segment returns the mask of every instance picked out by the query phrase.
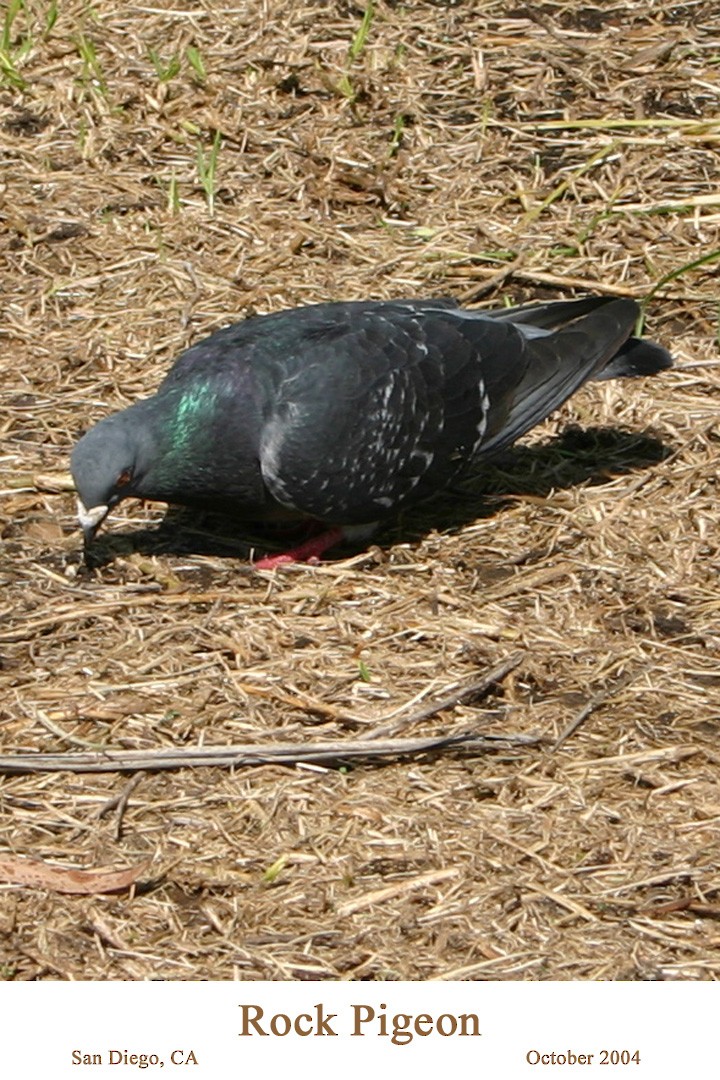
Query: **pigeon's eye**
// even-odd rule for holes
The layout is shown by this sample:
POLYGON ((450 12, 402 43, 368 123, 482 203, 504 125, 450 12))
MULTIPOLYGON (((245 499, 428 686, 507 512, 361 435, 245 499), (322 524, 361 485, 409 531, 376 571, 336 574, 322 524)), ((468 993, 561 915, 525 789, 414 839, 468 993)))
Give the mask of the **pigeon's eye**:
POLYGON ((129 469, 125 469, 118 477, 115 483, 116 488, 121 488, 128 485, 132 478, 132 471, 129 469))

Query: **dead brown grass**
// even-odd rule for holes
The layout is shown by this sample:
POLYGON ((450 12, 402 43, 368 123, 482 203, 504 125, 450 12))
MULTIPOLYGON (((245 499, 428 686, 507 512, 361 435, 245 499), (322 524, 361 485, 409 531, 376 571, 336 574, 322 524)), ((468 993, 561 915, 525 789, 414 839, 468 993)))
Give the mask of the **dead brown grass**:
POLYGON ((720 974, 718 464, 717 288, 711 262, 666 281, 647 308, 651 332, 674 350, 681 367, 659 380, 588 388, 493 474, 390 528, 367 555, 270 575, 249 571, 242 531, 219 542, 182 517, 161 535, 141 531, 162 518, 162 508, 128 505, 108 532, 105 563, 91 576, 80 570, 73 498, 61 482, 72 440, 93 420, 153 390, 173 356, 192 340, 243 314, 329 298, 446 294, 493 303, 596 289, 644 296, 666 276, 717 248, 720 20, 714 2, 604 4, 379 2, 367 44, 354 62, 347 56, 361 13, 352 3, 125 4, 65 2, 49 34, 40 0, 11 27, 19 83, 0 90, 3 203, 2 449, 2 753, 146 750, 360 738, 365 728, 474 680, 519 649, 523 661, 486 699, 444 711, 403 734, 433 737, 463 731, 540 735, 541 744, 390 759, 386 764, 146 771, 131 781, 121 773, 5 775, 0 788, 2 850, 77 868, 154 862, 136 896, 78 897, 0 885, 0 949, 6 978, 716 979, 720 974), (220 131, 213 213, 198 178, 198 148, 206 161, 220 131), (182 60, 176 77, 162 83, 147 49, 182 60), (187 46, 198 48, 208 75, 203 82, 187 62, 187 46))

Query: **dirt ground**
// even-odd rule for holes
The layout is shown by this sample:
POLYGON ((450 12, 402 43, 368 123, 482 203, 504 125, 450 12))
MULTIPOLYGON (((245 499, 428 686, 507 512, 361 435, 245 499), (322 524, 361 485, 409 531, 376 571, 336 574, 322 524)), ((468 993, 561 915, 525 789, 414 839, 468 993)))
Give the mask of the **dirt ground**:
POLYGON ((28 0, 8 6, 0 32, 0 124, 2 221, 0 395, 1 664, 0 969, 6 979, 715 979, 720 977, 720 701, 717 477, 720 403, 716 263, 720 217, 719 16, 716 3, 450 2, 379 0, 363 32, 363 2, 126 3, 28 0), (70 446, 93 421, 153 391, 175 354, 214 329, 253 313, 327 299, 447 295, 480 306, 596 292, 647 298, 646 331, 673 351, 678 367, 659 378, 589 386, 504 459, 441 499, 390 524, 367 551, 341 551, 321 565, 258 573, 248 558, 281 542, 242 523, 200 519, 156 505, 123 504, 98 539, 96 568, 84 569, 67 469, 70 446), (35 867, 141 869, 134 890, 83 896, 15 882, 11 866, 35 867), (293 764, 155 767, 158 753, 301 743, 293 764), (353 743, 382 732, 424 741, 469 733, 484 739, 418 752, 353 756, 353 743), (128 771, 73 772, 77 755, 116 750, 147 754, 128 771), (61 772, 16 769, 36 753, 63 755, 61 772), (346 744, 348 755, 313 761, 313 744, 346 744))

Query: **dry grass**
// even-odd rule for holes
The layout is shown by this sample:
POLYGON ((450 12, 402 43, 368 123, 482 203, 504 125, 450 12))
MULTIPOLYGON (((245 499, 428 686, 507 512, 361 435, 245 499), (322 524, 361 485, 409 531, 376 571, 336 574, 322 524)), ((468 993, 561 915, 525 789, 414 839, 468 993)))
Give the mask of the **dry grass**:
POLYGON ((66 0, 53 27, 50 0, 26 0, 4 36, 0 132, 3 162, 2 516, 2 752, 165 751, 232 744, 353 740, 396 711, 401 716, 521 651, 521 664, 489 695, 421 721, 402 734, 431 738, 463 731, 539 735, 540 743, 402 757, 341 768, 315 765, 143 772, 131 782, 122 773, 4 775, 0 789, 2 850, 77 868, 154 861, 145 885, 133 897, 65 897, 10 885, 0 887, 1 968, 7 978, 715 979, 720 977, 718 463, 717 285, 712 277, 720 216, 717 107, 720 22, 714 2, 602 4, 378 2, 366 44, 348 57, 363 12, 351 3, 127 4, 66 0), (489 303, 597 289, 644 296, 661 283, 647 309, 649 330, 689 366, 652 381, 588 387, 495 471, 389 528, 368 554, 269 575, 249 570, 247 534, 223 522, 221 536, 182 514, 156 533, 163 508, 128 505, 107 533, 96 573, 81 570, 72 495, 56 483, 74 439, 91 421, 151 391, 181 347, 244 313, 330 298, 448 294, 489 303))

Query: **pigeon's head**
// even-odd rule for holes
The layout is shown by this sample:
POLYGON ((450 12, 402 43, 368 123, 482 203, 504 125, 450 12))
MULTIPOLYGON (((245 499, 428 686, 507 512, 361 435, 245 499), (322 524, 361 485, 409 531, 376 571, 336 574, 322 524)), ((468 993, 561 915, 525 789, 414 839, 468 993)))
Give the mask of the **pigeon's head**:
POLYGON ((147 443, 136 405, 129 409, 106 418, 88 431, 76 444, 71 455, 71 470, 78 497, 78 518, 87 546, 110 511, 124 498, 139 494, 139 488, 146 470, 144 463, 147 459, 147 443))

